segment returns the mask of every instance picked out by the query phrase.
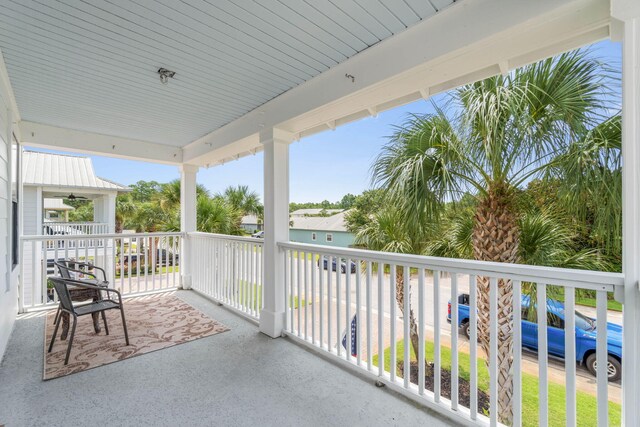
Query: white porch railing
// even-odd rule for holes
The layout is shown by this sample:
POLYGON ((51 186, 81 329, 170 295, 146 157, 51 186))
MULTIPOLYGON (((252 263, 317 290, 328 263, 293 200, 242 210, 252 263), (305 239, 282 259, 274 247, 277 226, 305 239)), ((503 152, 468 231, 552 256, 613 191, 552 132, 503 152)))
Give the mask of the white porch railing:
POLYGON ((59 274, 54 264, 55 260, 70 259, 90 263, 105 269, 110 286, 120 290, 124 296, 172 289, 180 286, 180 241, 183 233, 142 233, 136 234, 63 235, 27 236, 21 237, 21 268, 19 286, 19 308, 21 312, 49 306, 57 305, 57 296, 48 285, 48 277, 59 274))
POLYGON ((42 227, 42 235, 75 235, 108 234, 109 224, 105 223, 87 222, 45 222, 42 227))
POLYGON ((263 243, 261 239, 195 232, 188 233, 192 257, 190 261, 192 268, 192 289, 253 319, 258 320, 263 306, 263 243))
MULTIPOLYGON (((597 318, 595 325, 597 348, 597 375, 596 379, 597 425, 608 426, 607 335, 607 293, 624 284, 622 275, 587 271, 492 263, 365 251, 286 242, 278 245, 286 254, 286 284, 285 288, 286 334, 296 340, 330 354, 356 369, 361 369, 390 387, 436 410, 458 418, 464 423, 472 422, 484 425, 498 425, 498 323, 490 321, 489 415, 479 407, 478 364, 474 362, 483 356, 478 344, 477 277, 489 278, 491 319, 498 318, 498 285, 509 279, 513 286, 513 426, 523 425, 523 371, 521 305, 523 289, 529 289, 540 321, 537 329, 538 357, 526 363, 537 363, 538 403, 536 409, 540 425, 549 425, 549 344, 547 324, 547 291, 561 291, 567 313, 575 313, 575 289, 595 290, 597 295, 597 318), (404 272, 405 301, 402 312, 414 311, 420 343, 417 359, 417 376, 410 362, 410 317, 404 316, 396 302, 397 271, 404 272), (471 339, 467 343, 458 336, 458 296, 463 290, 469 293, 471 339), (458 380, 461 368, 469 374, 470 400, 466 405, 459 401, 458 380), (450 358, 450 389, 445 388, 441 381, 444 349, 450 358), (433 387, 425 385, 425 360, 433 363, 433 387), (468 345, 469 363, 463 367, 459 358, 461 345, 468 345), (451 302, 451 326, 447 325, 447 299, 451 302), (426 357, 425 341, 433 350, 433 357, 426 357), (384 363, 384 349, 390 363, 384 363)), ((576 392, 576 317, 567 315, 564 342, 566 356, 564 364, 565 410, 568 425, 576 425, 577 415, 576 392)))

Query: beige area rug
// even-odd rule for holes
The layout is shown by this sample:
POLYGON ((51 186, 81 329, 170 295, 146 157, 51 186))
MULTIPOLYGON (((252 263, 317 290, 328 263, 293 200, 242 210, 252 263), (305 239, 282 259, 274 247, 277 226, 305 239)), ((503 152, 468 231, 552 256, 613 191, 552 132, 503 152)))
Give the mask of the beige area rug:
POLYGON ((47 380, 79 372, 176 345, 224 332, 230 330, 226 326, 212 319, 172 294, 158 294, 149 296, 126 299, 124 303, 125 316, 128 328, 130 346, 125 345, 124 334, 119 310, 110 310, 106 312, 110 335, 105 335, 104 326, 100 319, 102 331, 97 335, 94 331, 91 315, 81 316, 78 320, 75 336, 68 365, 63 365, 68 341, 59 340, 62 324, 59 328, 57 338, 51 353, 47 353, 54 327, 55 309, 45 317, 44 371, 42 379, 47 380))

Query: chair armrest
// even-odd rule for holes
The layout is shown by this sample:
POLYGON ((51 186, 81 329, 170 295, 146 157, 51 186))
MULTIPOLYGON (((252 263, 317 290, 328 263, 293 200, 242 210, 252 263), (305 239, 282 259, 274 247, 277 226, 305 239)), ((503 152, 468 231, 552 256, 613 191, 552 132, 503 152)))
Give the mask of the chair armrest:
MULTIPOLYGON (((102 268, 98 266, 91 264, 83 262, 76 261, 72 261, 74 264, 86 267, 89 269, 95 269, 101 271, 101 272, 103 276, 103 280, 104 282, 108 282, 107 280, 106 271, 102 268)), ((92 275, 93 277, 97 279, 97 278, 96 274, 82 271, 86 274, 92 275)))
POLYGON ((70 284, 77 287, 96 290, 100 291, 104 291, 108 293, 112 292, 118 295, 118 298, 121 303, 121 299, 122 300, 120 292, 112 288, 89 284, 80 280, 67 279, 63 279, 66 284, 70 284))
MULTIPOLYGON (((91 267, 95 269, 100 270, 103 276, 103 282, 109 283, 108 282, 106 274, 106 271, 102 268, 94 265, 91 267)), ((97 280, 97 278, 94 274, 94 276, 97 280)))

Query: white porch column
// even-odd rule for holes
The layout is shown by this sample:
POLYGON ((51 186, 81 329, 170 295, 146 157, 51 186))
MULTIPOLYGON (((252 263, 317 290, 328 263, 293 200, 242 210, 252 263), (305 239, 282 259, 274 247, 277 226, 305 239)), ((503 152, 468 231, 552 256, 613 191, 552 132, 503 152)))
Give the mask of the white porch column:
MULTIPOLYGON (((623 316, 624 327, 623 336, 623 360, 622 377, 623 399, 623 425, 635 425, 640 419, 640 406, 637 401, 640 394, 640 332, 637 327, 640 323, 640 291, 638 287, 640 282, 640 3, 635 0, 613 0, 612 5, 612 16, 622 22, 623 54, 622 53, 623 67, 622 110, 623 114, 622 135, 623 171, 623 270, 625 277, 623 316)), ((617 28, 619 23, 614 23, 617 28)))
MULTIPOLYGON (((118 193, 114 192, 109 194, 105 194, 98 198, 94 199, 94 223, 100 223, 107 224, 106 233, 112 234, 115 233, 116 198, 118 193)), ((107 279, 110 283, 115 284, 115 260, 112 255, 114 245, 116 245, 115 239, 105 239, 101 253, 95 261, 96 265, 100 266, 106 270, 107 279)), ((90 233, 94 234, 98 231, 95 229, 90 233)))
POLYGON ((180 168, 181 180, 180 203, 180 210, 181 232, 186 234, 181 241, 180 267, 181 277, 181 285, 183 289, 191 289, 192 270, 193 266, 192 261, 189 238, 186 233, 197 231, 197 207, 196 178, 199 167, 195 165, 183 164, 180 168))
POLYGON ((116 198, 117 194, 115 192, 110 194, 106 194, 99 198, 94 200, 94 222, 107 224, 107 233, 115 233, 116 198))
POLYGON ((280 337, 284 327, 285 307, 284 303, 285 269, 285 263, 284 254, 278 250, 277 242, 289 241, 289 144, 293 139, 293 134, 277 129, 269 129, 260 133, 260 140, 264 147, 264 267, 264 308, 260 314, 260 331, 273 338, 280 337))

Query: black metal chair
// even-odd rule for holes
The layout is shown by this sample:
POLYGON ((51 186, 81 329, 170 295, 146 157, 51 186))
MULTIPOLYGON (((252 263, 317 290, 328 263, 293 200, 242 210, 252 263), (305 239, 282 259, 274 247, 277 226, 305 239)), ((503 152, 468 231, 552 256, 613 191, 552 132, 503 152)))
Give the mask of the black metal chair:
MULTIPOLYGON (((108 283, 105 270, 92 264, 68 259, 54 261, 54 264, 57 268, 61 277, 65 279, 81 281, 81 282, 91 284, 102 287, 108 287, 108 283), (102 272, 102 278, 99 278, 95 272, 96 270, 102 272)), ((90 297, 99 297, 101 293, 84 290, 75 293, 72 287, 71 290, 72 300, 78 300, 74 294, 79 294, 81 300, 86 294, 90 297)), ((60 314, 60 306, 59 304, 54 321, 55 325, 60 314)), ((100 332, 96 317, 93 322, 96 323, 96 332, 100 332)))
MULTIPOLYGON (((64 364, 67 366, 77 323, 78 317, 95 313, 100 313, 103 319, 106 335, 110 335, 109 334, 105 311, 113 309, 120 310, 125 337, 126 345, 129 345, 128 333, 122 301, 121 294, 114 289, 99 286, 76 280, 66 279, 59 277, 52 277, 51 279, 60 302, 60 309, 62 313, 67 313, 73 317, 73 322, 64 364), (69 290, 70 287, 88 289, 92 289, 100 293, 105 292, 108 298, 103 298, 81 306, 74 306, 72 300, 69 290), (117 300, 111 299, 111 293, 116 294, 117 300)), ((47 352, 51 352, 53 347, 62 316, 61 314, 56 321, 52 338, 47 352)))

